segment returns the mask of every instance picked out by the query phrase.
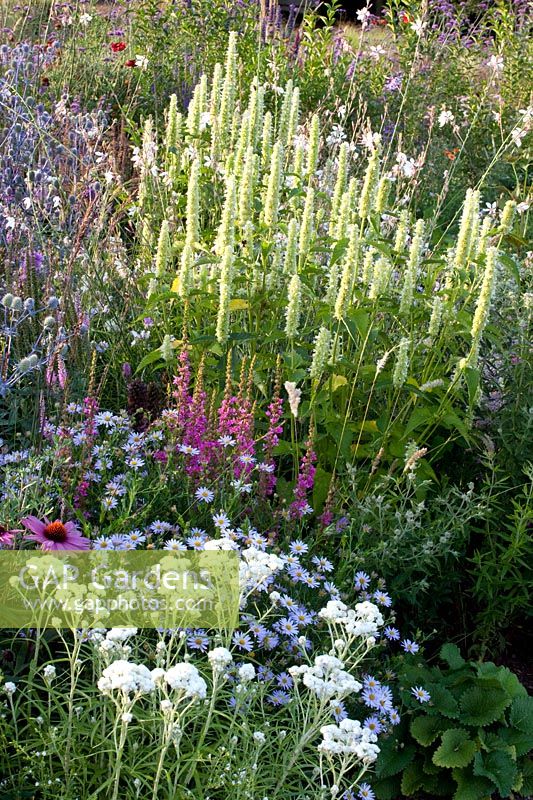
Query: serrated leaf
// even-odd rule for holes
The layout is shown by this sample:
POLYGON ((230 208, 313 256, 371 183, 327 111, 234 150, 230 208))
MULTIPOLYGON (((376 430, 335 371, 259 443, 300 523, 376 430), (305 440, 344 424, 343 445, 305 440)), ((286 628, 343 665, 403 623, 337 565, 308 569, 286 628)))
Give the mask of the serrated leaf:
POLYGON ((509 753, 504 751, 494 751, 487 753, 477 753, 474 762, 474 774, 491 780, 497 788, 500 794, 504 797, 508 796, 517 777, 517 767, 515 762, 509 753))
POLYGON ((432 716, 421 716, 413 718, 410 727, 411 734, 417 742, 425 747, 429 746, 437 739, 443 728, 443 721, 440 717, 432 716))
POLYGON ((424 784, 425 776, 421 766, 418 762, 410 763, 403 772, 401 782, 401 791, 403 795, 408 796, 414 795, 424 784))
POLYGON ((386 778, 372 781, 372 788, 376 796, 377 800, 395 800, 401 793, 400 780, 398 776, 386 778))
POLYGON ((497 666, 492 662, 486 662, 478 666, 478 676, 484 678, 491 678, 497 681, 498 685, 513 698, 518 697, 523 697, 527 696, 527 692, 520 682, 516 675, 507 667, 497 666))
POLYGON ((509 720, 511 725, 523 732, 529 734, 533 738, 533 696, 527 696, 525 697, 516 697, 513 701, 510 710, 509 720))
POLYGON ((424 685, 431 697, 431 705, 426 708, 428 714, 437 713, 439 712, 446 717, 454 719, 458 717, 459 713, 459 706, 453 694, 447 689, 441 685, 431 683, 424 685))
POLYGON ((460 700, 461 720, 465 724, 477 726, 483 726, 488 725, 501 718, 507 706, 511 704, 511 699, 503 689, 482 687, 478 685, 467 689, 462 695, 460 700))
POLYGON ((452 771, 452 777, 457 783, 457 788, 453 796, 453 800, 490 800, 494 790, 492 782, 485 778, 474 776, 470 769, 457 769, 452 771))
POLYGON ((447 663, 450 668, 454 670, 459 669, 467 663, 461 655, 458 647, 452 643, 447 643, 442 646, 439 654, 441 659, 447 663))
POLYGON ((409 746, 403 747, 394 739, 385 739, 380 745, 380 753, 376 764, 375 773, 378 778, 387 778, 397 774, 404 770, 413 759, 416 751, 414 746, 409 746))
POLYGON ((442 736, 441 743, 433 755, 432 759, 434 764, 441 767, 450 768, 466 767, 473 760, 476 750, 476 743, 470 739, 468 731, 460 728, 453 728, 446 731, 442 736))
POLYGON ((502 749, 506 746, 511 746, 515 748, 516 756, 519 758, 529 753, 533 748, 533 735, 531 729, 527 732, 517 729, 506 728, 504 729, 500 729, 498 737, 502 743, 502 749))

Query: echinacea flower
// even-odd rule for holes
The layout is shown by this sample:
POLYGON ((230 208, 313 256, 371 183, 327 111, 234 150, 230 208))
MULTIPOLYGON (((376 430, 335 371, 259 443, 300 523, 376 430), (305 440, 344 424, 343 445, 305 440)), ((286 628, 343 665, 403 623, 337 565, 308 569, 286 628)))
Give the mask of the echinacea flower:
POLYGON ((12 529, 11 530, 0 524, 0 547, 5 546, 11 546, 14 540, 16 533, 22 532, 20 530, 12 529))
POLYGON ((90 541, 86 537, 82 536, 75 523, 71 522, 62 523, 59 519, 52 522, 45 517, 43 522, 34 516, 31 515, 21 520, 21 524, 33 533, 28 538, 40 543, 42 550, 85 550, 90 548, 90 541))

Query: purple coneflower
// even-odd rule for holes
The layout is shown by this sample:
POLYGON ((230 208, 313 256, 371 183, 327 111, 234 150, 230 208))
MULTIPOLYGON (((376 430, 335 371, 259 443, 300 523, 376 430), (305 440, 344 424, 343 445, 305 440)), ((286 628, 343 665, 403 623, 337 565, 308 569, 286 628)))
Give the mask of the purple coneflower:
POLYGON ((79 530, 73 522, 69 522, 63 523, 58 520, 51 522, 46 518, 42 521, 31 515, 21 520, 21 524, 34 534, 27 537, 41 544, 41 550, 87 550, 90 546, 90 540, 82 536, 79 530))

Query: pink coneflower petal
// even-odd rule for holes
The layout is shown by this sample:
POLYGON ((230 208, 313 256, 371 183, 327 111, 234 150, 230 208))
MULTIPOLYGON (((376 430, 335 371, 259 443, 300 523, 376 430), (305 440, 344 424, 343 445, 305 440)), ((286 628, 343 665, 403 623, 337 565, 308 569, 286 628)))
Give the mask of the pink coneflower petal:
POLYGON ((34 516, 30 515, 29 516, 21 520, 21 524, 29 530, 36 534, 42 534, 46 527, 47 522, 43 522, 34 516))

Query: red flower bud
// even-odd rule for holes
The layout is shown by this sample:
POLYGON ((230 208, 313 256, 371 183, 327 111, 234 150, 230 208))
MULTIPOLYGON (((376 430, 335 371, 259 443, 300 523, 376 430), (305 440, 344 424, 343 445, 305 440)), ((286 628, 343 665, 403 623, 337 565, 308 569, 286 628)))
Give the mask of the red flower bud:
POLYGON ((120 52, 124 50, 125 50, 126 46, 127 46, 125 42, 121 41, 117 42, 112 42, 110 46, 112 51, 115 52, 120 52))

